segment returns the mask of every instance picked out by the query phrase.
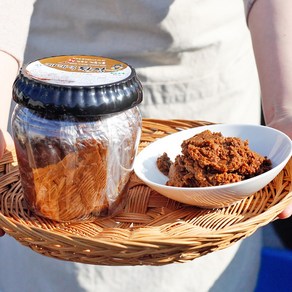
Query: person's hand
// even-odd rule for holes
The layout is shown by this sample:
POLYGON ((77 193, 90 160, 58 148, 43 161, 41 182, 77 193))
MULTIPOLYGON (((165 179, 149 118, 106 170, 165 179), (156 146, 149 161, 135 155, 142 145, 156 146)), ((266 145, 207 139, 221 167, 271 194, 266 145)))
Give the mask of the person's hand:
MULTIPOLYGON (((3 132, 0 128, 0 160, 3 156, 4 152, 6 148, 10 148, 11 145, 13 145, 13 142, 11 137, 8 132, 3 132)), ((1 228, 0 231, 0 236, 3 236, 5 233, 1 228)))
MULTIPOLYGON (((1 159, 3 155, 6 148, 6 143, 5 141, 3 132, 2 132, 0 128, 0 159, 1 159)), ((0 231, 0 236, 3 236, 5 233, 1 228, 0 231)))
MULTIPOLYGON (((1 102, 0 106, 0 159, 2 158, 4 153, 5 149, 10 149, 10 146, 13 146, 12 138, 7 132, 1 129, 7 129, 9 118, 10 108, 12 96, 12 86, 19 69, 19 61, 10 54, 0 49, 0 98, 1 102)), ((0 229, 0 236, 4 236, 4 231, 0 229)))
POLYGON ((6 148, 6 142, 4 136, 4 135, 1 129, 0 130, 0 159, 1 159, 3 155, 6 148))
MULTIPOLYGON (((292 75, 292 55, 291 51, 292 41, 292 31, 287 28, 292 26, 292 19, 289 14, 292 7, 292 2, 283 0, 273 1, 258 0, 254 2, 248 17, 248 24, 251 34, 255 58, 257 66, 260 83, 263 109, 266 125, 276 128, 287 134, 292 140, 292 108, 291 101, 292 85, 291 81, 292 75)), ((288 218, 292 213, 292 205, 289 205, 279 216, 279 218, 288 218)))
MULTIPOLYGON (((292 137, 292 108, 287 110, 282 110, 278 115, 274 115, 273 119, 268 123, 267 122, 267 126, 272 127, 281 131, 288 135, 291 139, 292 137)), ((286 219, 292 215, 292 201, 278 216, 279 219, 286 219)))
MULTIPOLYGON (((0 129, 0 160, 2 157, 6 147, 6 144, 3 133, 0 129)), ((1 228, 0 231, 0 236, 3 236, 5 233, 1 228)))
POLYGON ((290 137, 291 140, 292 138, 292 106, 291 104, 291 109, 280 109, 282 110, 278 113, 274 113, 273 116, 273 117, 270 122, 269 120, 267 123, 267 126, 277 129, 283 132, 290 137))
POLYGON ((292 214, 292 203, 291 203, 278 215, 278 219, 285 219, 289 218, 292 214))

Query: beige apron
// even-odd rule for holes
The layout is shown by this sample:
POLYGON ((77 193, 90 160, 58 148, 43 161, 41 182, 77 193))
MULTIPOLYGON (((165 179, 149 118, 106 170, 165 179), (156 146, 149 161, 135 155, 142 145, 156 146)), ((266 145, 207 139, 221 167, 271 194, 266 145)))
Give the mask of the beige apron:
MULTIPOLYGON (((105 1, 89 0, 38 0, 35 5, 35 10, 32 18, 25 55, 25 62, 46 56, 61 54, 89 54, 102 55, 121 59, 136 67, 144 87, 145 96, 141 108, 143 116, 165 119, 172 119, 176 118, 206 120, 218 122, 255 123, 260 122, 260 94, 249 34, 245 20, 242 0, 124 0, 109 0, 105 1)), ((257 275, 261 237, 258 233, 253 236, 226 249, 203 257, 186 264, 175 264, 162 267, 111 267, 84 265, 53 260, 34 253, 8 237, 0 240, 0 291, 52 291, 56 292, 71 291, 135 292, 142 291, 160 292, 213 291, 253 291, 257 275)), ((16 52, 16 57, 21 58, 21 54, 16 52)))

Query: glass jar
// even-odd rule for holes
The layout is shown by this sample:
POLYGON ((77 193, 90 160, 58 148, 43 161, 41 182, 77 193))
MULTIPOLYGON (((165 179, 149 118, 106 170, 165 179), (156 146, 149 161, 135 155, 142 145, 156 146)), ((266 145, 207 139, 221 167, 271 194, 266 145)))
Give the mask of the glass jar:
POLYGON ((142 100, 143 95, 141 84, 136 75, 135 71, 130 65, 117 60, 96 56, 77 56, 73 55, 50 57, 34 61, 23 67, 15 81, 13 88, 13 98, 17 104, 15 108, 12 120, 12 128, 24 196, 31 210, 37 214, 58 221, 67 221, 78 220, 108 213, 112 206, 116 206, 129 179, 141 134, 141 115, 137 106, 142 100))

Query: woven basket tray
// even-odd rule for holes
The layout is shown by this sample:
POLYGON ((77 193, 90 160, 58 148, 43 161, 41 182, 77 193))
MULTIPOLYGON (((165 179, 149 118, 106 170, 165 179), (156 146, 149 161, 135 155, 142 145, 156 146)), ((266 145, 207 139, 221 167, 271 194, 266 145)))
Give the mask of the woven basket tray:
MULTIPOLYGON (((283 171, 265 188, 253 195, 229 207, 209 210, 181 204, 166 198, 153 191, 132 175, 129 189, 126 195, 125 207, 114 217, 84 221, 79 223, 59 223, 36 216, 29 211, 23 198, 14 152, 7 152, 0 163, 0 227, 22 244, 43 255, 64 260, 101 265, 162 265, 177 262, 186 262, 211 252, 225 248, 239 240, 251 235, 260 227, 275 219, 278 214, 291 202, 292 194, 291 178, 292 174, 292 159, 287 165, 283 171)), ((179 130, 209 124, 208 122, 174 120, 170 121, 154 120, 143 120, 143 132, 141 140, 140 149, 156 139, 179 130)))

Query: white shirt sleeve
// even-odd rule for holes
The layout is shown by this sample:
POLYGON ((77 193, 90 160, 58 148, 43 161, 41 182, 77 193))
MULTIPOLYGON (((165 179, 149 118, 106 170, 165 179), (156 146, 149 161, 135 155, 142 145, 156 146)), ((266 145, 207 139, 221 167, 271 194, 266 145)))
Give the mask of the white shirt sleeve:
POLYGON ((5 52, 13 56, 21 65, 23 58, 27 37, 29 31, 30 19, 33 11, 33 7, 36 0, 1 0, 0 3, 0 50, 5 52))

